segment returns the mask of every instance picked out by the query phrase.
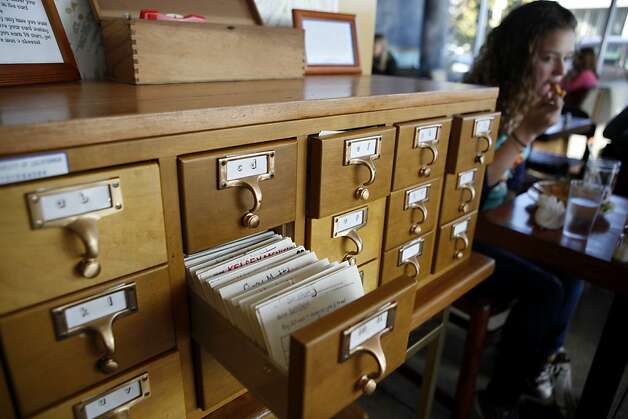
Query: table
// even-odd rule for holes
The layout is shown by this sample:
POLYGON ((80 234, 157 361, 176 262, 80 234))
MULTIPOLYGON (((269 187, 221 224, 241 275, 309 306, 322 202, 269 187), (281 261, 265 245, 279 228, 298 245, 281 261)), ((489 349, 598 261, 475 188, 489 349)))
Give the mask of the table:
POLYGON ((627 217, 628 211, 628 199, 616 196, 611 197, 614 209, 602 217, 598 217, 592 233, 586 242, 567 238, 562 236, 561 230, 545 230, 535 225, 532 216, 535 206, 535 200, 533 194, 525 193, 495 209, 483 212, 479 217, 476 238, 484 242, 500 247, 527 259, 554 270, 579 277, 597 286, 603 287, 613 292, 613 301, 584 387, 576 418, 581 419, 606 418, 609 412, 628 360, 628 342, 620 336, 625 333, 625 322, 628 317, 628 264, 622 264, 611 260, 614 249, 627 217))

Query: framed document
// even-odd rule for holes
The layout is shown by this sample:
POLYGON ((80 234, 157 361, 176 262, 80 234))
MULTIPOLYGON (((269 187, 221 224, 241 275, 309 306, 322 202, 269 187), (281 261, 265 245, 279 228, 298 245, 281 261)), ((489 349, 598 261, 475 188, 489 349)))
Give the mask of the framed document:
POLYGON ((49 82, 79 80, 80 76, 73 54, 64 31, 53 0, 1 0, 0 5, 0 86, 49 82))
POLYGON ((305 33, 305 74, 361 74, 356 28, 355 15, 322 12, 296 9, 292 9, 293 27, 304 29, 305 33))

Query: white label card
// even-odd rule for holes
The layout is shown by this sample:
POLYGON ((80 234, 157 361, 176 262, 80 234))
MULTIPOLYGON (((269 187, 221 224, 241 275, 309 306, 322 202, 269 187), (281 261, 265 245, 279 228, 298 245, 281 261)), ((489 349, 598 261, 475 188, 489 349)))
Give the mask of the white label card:
POLYGON ((435 141, 438 137, 439 126, 436 126, 420 128, 419 127, 417 136, 418 138, 418 144, 426 143, 435 141))
POLYGON ((459 223, 453 226, 453 236, 455 237, 467 232, 468 227, 469 223, 469 219, 459 223))
POLYGON ((226 180, 230 181, 252 176, 259 176, 268 173, 268 159, 267 155, 257 156, 227 161, 226 180))
POLYGON ((423 187, 408 192, 408 205, 411 205, 415 203, 425 201, 427 197, 428 187, 423 187))
POLYGON ((128 307, 125 290, 121 290, 89 301, 69 308, 64 311, 64 315, 68 330, 90 322, 96 319, 101 318, 126 309, 128 307))
POLYGON ((484 118, 486 119, 479 119, 475 120, 474 136, 478 136, 484 134, 489 133, 490 131, 492 119, 488 118, 484 118))
POLYGON ((93 187, 88 187, 83 189, 41 196, 41 204, 43 221, 48 221, 72 216, 100 210, 112 207, 112 200, 109 185, 101 185, 93 187))
POLYGON ((364 208, 359 210, 351 212, 347 214, 342 215, 336 218, 335 233, 338 234, 363 224, 367 210, 368 209, 364 208))
POLYGON ((411 258, 422 254, 423 241, 421 240, 416 242, 409 245, 401 250, 401 263, 405 262, 411 258))
POLYGON ((87 419, 92 419, 97 418, 141 396, 142 395, 140 379, 137 379, 128 384, 105 395, 85 405, 84 410, 87 419))
POLYGON ((377 146, 378 138, 370 138, 372 139, 358 140, 351 140, 349 157, 351 159, 374 155, 377 154, 377 146))
POLYGON ((65 153, 53 153, 41 155, 0 160, 0 185, 8 184, 61 175, 69 173, 67 157, 65 153))
POLYGON ((387 310, 366 322, 353 331, 351 333, 349 340, 349 351, 351 351, 364 342, 376 335, 387 327, 387 323, 389 311, 387 310))
POLYGON ((468 170, 470 171, 463 172, 459 175, 458 186, 459 187, 474 183, 476 170, 468 170))

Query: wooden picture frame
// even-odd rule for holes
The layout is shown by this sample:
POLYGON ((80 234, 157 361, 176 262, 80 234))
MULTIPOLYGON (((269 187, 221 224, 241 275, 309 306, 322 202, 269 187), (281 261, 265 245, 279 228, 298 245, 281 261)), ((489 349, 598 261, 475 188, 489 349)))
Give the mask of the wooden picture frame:
POLYGON ((361 74, 355 15, 314 11, 298 9, 292 9, 293 27, 305 30, 305 74, 361 74))
MULTIPOLYGON (((40 63, 36 62, 22 63, 3 63, 11 60, 6 57, 0 61, 0 86, 16 85, 40 83, 80 80, 80 76, 75 59, 68 41, 56 8, 53 0, 40 0, 48 19, 48 23, 56 41, 61 58, 60 62, 44 62, 40 63)), ((5 24, 7 14, 3 14, 5 24)))

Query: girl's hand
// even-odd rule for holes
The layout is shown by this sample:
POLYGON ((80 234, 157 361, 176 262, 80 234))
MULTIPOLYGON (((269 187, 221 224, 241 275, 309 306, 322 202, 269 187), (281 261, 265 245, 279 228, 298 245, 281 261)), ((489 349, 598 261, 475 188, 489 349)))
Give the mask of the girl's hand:
POLYGON ((552 89, 546 94, 540 98, 529 108, 518 129, 525 133, 530 142, 543 133, 550 127, 559 121, 564 102, 562 96, 552 89))

